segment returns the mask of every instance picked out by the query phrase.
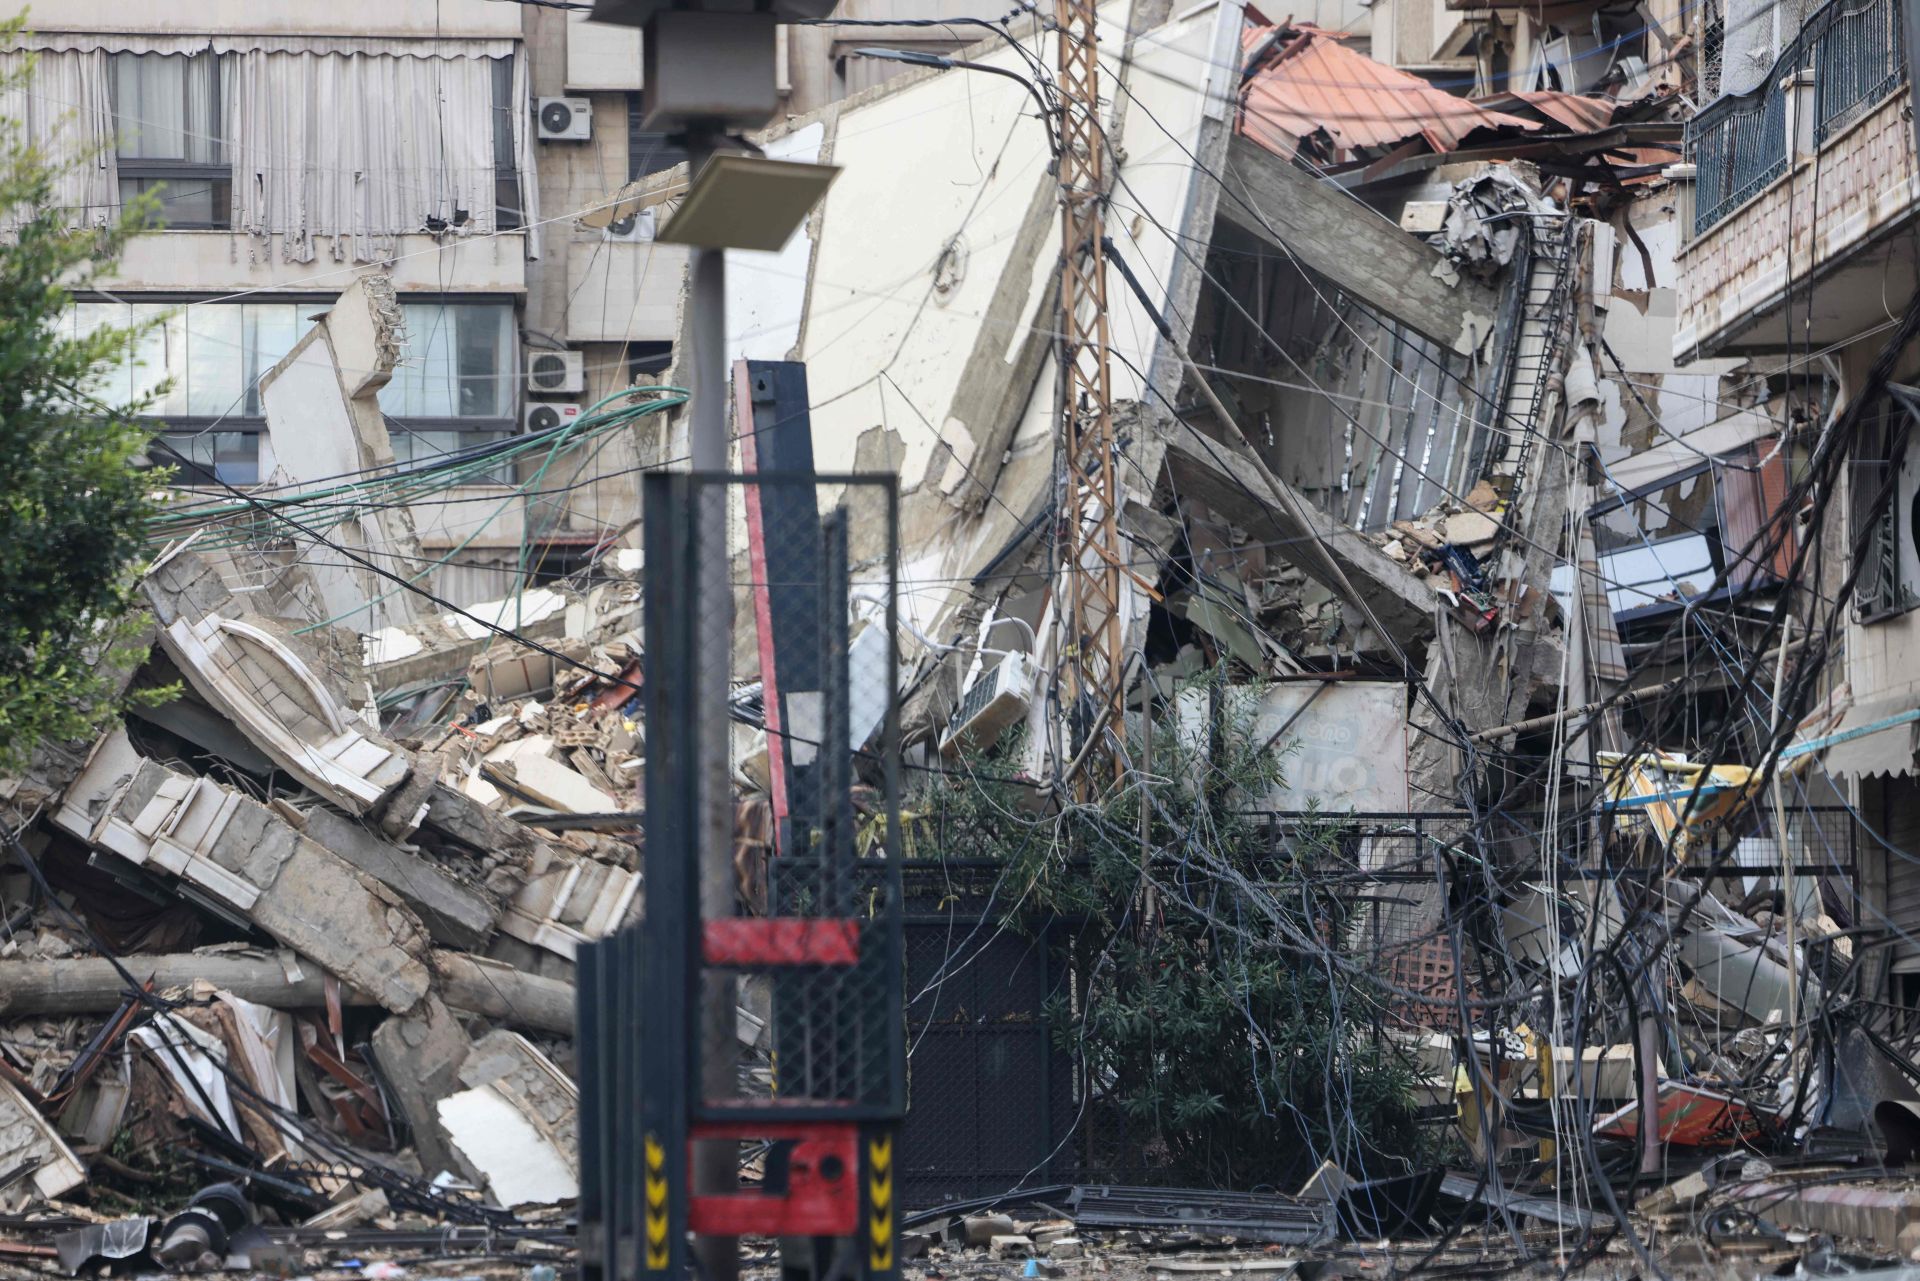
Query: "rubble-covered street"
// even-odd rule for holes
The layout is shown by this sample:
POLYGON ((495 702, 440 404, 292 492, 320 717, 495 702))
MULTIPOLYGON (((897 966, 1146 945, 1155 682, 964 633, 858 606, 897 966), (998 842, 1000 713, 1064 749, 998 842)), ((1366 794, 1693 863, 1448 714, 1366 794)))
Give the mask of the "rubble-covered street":
POLYGON ((0 874, 0 1275, 41 1278, 197 1274, 380 1281, 1165 1281, 1431 1277, 1920 1278, 1920 379, 1920 2, 1906 0, 1310 0, 1284 11, 1243 1, 341 0, 323 7, 64 0, 0 6, 0 874))

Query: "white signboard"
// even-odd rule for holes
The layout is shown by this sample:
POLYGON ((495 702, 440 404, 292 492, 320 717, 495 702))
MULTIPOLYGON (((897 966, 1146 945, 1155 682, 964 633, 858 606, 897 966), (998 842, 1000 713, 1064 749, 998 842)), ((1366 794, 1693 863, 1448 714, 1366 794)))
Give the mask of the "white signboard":
POLYGON ((1286 785, 1269 793, 1262 808, 1286 811, 1313 808, 1328 812, 1365 811, 1405 812, 1409 807, 1407 757, 1406 686, 1395 682, 1299 681, 1274 684, 1264 692, 1253 730, 1263 742, 1272 738, 1274 750, 1286 752, 1282 766, 1286 785))

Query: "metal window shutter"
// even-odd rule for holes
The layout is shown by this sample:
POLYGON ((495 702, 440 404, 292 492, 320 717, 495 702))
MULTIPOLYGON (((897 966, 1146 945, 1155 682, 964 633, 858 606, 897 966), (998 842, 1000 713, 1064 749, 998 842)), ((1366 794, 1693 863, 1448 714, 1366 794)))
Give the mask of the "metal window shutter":
MULTIPOLYGON (((1890 922, 1906 932, 1909 937, 1897 937, 1892 950, 1898 972, 1920 972, 1920 780, 1907 777, 1890 777, 1877 780, 1885 798, 1884 838, 1895 849, 1882 851, 1887 863, 1887 922, 1873 920, 1870 914, 1862 924, 1885 929, 1890 922)), ((1875 820, 1871 809, 1865 810, 1869 823, 1875 820)))

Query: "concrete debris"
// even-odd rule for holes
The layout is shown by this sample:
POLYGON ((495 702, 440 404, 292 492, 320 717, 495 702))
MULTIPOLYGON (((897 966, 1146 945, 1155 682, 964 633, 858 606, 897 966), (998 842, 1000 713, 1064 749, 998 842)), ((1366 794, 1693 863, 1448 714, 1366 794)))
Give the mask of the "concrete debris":
POLYGON ((458 1071, 459 1080, 469 1089, 441 1098, 436 1105, 437 1118, 453 1153, 478 1184, 489 1188, 501 1205, 570 1201, 578 1194, 579 1162, 575 1122, 579 1093, 571 1080, 524 1038, 509 1032, 494 1032, 472 1045, 458 1071))
MULTIPOLYGON (((835 968, 813 931, 792 932, 796 876, 813 864, 803 805, 872 880, 823 879, 865 949, 883 886, 927 875, 906 906, 899 1154, 867 1147, 867 1195, 922 1198, 900 1252, 915 1276, 1898 1275, 1920 1247, 1920 469, 1893 452, 1920 411, 1911 74, 1893 0, 1316 6, 1342 29, 1271 22, 1245 3, 1101 12, 1127 40, 1101 63, 1097 237, 1062 254, 1066 77, 1001 41, 883 83, 828 37, 846 100, 802 111, 819 71, 790 56, 792 112, 744 149, 838 175, 776 264, 728 295, 741 463, 894 476, 887 521, 848 519, 846 702, 826 699, 825 609, 780 572, 823 511, 743 503, 728 517, 735 619, 714 663, 713 783, 700 791, 701 886, 745 918, 688 937, 781 972, 734 976, 704 1030, 721 1039, 729 1002, 742 1089, 798 1116, 828 1058, 792 1036, 777 994, 791 973, 835 968), (749 367, 810 368, 814 395, 750 387, 749 367)), ((129 595, 142 631, 107 691, 127 695, 91 742, 41 743, 0 787, 0 1259, 115 1274, 225 1268, 295 1276, 343 1261, 368 1281, 404 1281, 410 1266, 378 1255, 467 1249, 556 1281, 599 1136, 582 1122, 575 1067, 648 1030, 576 1009, 576 968, 642 915, 649 761, 657 791, 688 745, 646 722, 645 562, 632 477, 702 453, 688 423, 593 411, 581 422, 623 427, 601 459, 566 434, 543 462, 503 428, 553 417, 633 376, 625 331, 584 338, 571 298, 632 318, 653 312, 646 351, 710 351, 691 311, 638 293, 632 248, 690 189, 662 170, 569 227, 551 216, 434 267, 353 278, 247 378, 259 494, 182 494, 129 595), (530 288, 517 274, 452 302, 549 230, 586 288, 530 288), (467 550, 482 503, 512 513, 519 556, 467 550), (423 545, 411 485, 440 505, 443 557, 423 545), (406 333, 414 308, 444 310, 450 347, 406 333)), ((554 45, 605 39, 536 4, 523 15, 452 15, 520 108, 591 90, 554 45)), ((791 1139, 742 1141, 756 1215, 787 1177, 791 1139)), ((60 32, 48 57, 144 47, 142 35, 60 32)), ((155 331, 212 371, 215 330, 155 331)), ((481 185, 513 181, 480 128, 481 185)), ((447 204, 431 236, 488 223, 447 204)), ((768 1242, 752 1281, 795 1268, 768 1242)))
POLYGON ((0 1182, 0 1208, 9 1213, 18 1213, 36 1200, 59 1198, 85 1182, 87 1170, 51 1124, 14 1084, 0 1077, 0 1164, 15 1174, 0 1182))

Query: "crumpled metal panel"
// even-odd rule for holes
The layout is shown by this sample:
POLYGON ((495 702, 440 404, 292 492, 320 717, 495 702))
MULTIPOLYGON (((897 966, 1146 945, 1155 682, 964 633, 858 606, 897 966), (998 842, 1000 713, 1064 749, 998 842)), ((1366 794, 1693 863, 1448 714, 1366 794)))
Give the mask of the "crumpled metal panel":
MULTIPOLYGON (((1330 35, 1310 26, 1279 29, 1278 56, 1267 56, 1250 74, 1243 92, 1239 132, 1276 154, 1291 159, 1301 138, 1324 128, 1342 153, 1368 148, 1389 147, 1412 138, 1424 138, 1436 153, 1455 150, 1467 136, 1483 129, 1533 132, 1541 128, 1537 123, 1483 107, 1434 87, 1414 75, 1375 61, 1342 45, 1330 35)), ((1259 59, 1274 28, 1252 31, 1244 45, 1259 59)))

